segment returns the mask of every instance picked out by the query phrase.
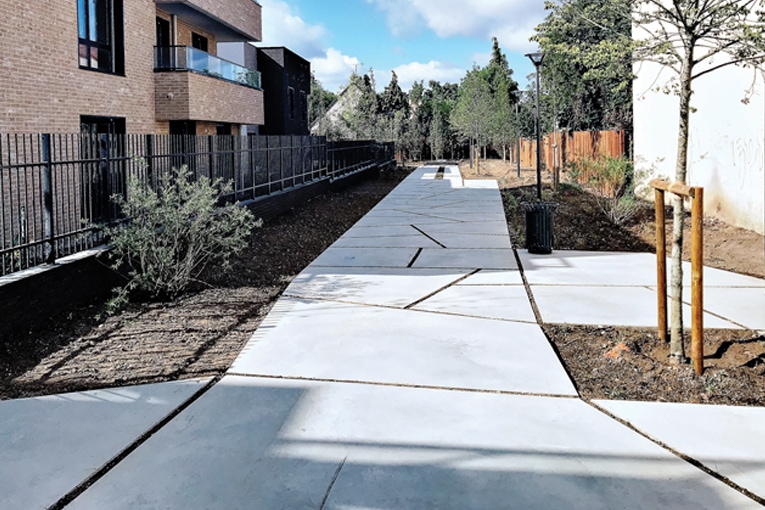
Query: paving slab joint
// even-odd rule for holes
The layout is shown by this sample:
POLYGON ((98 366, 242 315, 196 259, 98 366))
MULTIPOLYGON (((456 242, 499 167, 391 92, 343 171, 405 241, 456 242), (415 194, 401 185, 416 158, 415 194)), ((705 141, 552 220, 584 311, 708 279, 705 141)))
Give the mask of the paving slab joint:
POLYGON ((424 236, 438 245, 442 248, 446 249, 448 247, 436 239, 421 229, 414 225, 410 225, 410 226, 424 236))
POLYGON ((522 262, 517 249, 514 245, 512 250, 515 257, 520 275, 534 314, 536 321, 542 332, 556 356, 560 364, 566 373, 580 399, 581 395, 575 379, 570 372, 558 348, 550 338, 545 329, 543 320, 524 270, 522 262))
POLYGON ((335 472, 332 478, 319 508, 319 510, 324 510, 330 494, 333 487, 337 479, 347 460, 347 455, 341 462, 335 472))
POLYGON ((469 273, 444 286, 429 294, 415 301, 404 307, 405 310, 410 310, 414 307, 418 305, 440 293, 448 289, 457 285, 463 281, 467 279, 481 271, 481 269, 475 269, 469 273))
POLYGON ((438 386, 422 384, 385 382, 349 379, 335 379, 331 378, 265 374, 234 372, 230 372, 225 375, 247 378, 280 380, 287 381, 298 381, 343 384, 375 386, 397 388, 403 388, 420 389, 440 391, 505 395, 531 397, 540 397, 573 400, 578 400, 581 398, 577 395, 533 392, 518 391, 497 389, 486 389, 465 387, 443 386, 438 386))
POLYGON ((412 268, 423 251, 423 248, 419 248, 408 265, 407 268, 412 268))
POLYGON ((630 423, 598 405, 590 400, 586 399, 581 399, 586 403, 598 411, 602 413, 662 448, 712 477, 727 485, 738 492, 765 507, 765 498, 761 497, 736 483, 719 473, 711 469, 698 460, 683 453, 675 449, 658 439, 644 432, 630 423))
POLYGON ((212 379, 179 406, 173 410, 161 420, 131 443, 95 472, 62 497, 55 503, 48 508, 48 510, 60 510, 65 508, 90 487, 110 472, 115 467, 138 448, 163 428, 171 421, 213 387, 216 383, 222 379, 223 375, 219 375, 212 379))

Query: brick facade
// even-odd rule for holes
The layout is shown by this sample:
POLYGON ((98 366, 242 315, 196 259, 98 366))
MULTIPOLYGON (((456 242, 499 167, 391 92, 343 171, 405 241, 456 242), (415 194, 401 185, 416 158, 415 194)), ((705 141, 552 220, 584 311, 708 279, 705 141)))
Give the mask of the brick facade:
POLYGON ((188 72, 180 73, 157 73, 155 90, 156 112, 157 119, 166 120, 178 120, 191 119, 199 121, 223 122, 237 124, 263 124, 263 91, 245 87, 200 74, 188 72))
MULTIPOLYGON (((193 4, 196 9, 206 12, 213 18, 219 20, 235 31, 241 32, 241 38, 256 41, 262 40, 262 19, 261 6, 253 0, 187 0, 187 3, 193 4)), ((170 13, 180 2, 177 0, 156 0, 157 7, 170 13)))
MULTIPOLYGON (((186 82, 192 103, 199 100, 200 105, 189 105, 187 120, 254 124, 262 123, 262 92, 221 80, 187 72, 154 73, 154 47, 156 43, 156 16, 170 20, 170 13, 160 10, 183 2, 164 2, 157 0, 122 0, 124 28, 124 76, 80 68, 78 57, 78 23, 77 2, 73 0, 50 0, 46 2, 23 2, 19 0, 0 0, 3 15, 0 19, 0 88, 3 92, 0 104, 0 133, 79 133, 81 116, 123 117, 127 133, 168 133, 170 116, 163 110, 155 107, 157 95, 171 91, 155 91, 156 74, 177 75, 177 79, 186 82)), ((209 15, 212 27, 221 27, 221 37, 260 37, 260 6, 252 0, 190 0, 209 15)), ((192 31, 208 37, 210 54, 215 54, 219 35, 187 23, 182 13, 178 15, 176 40, 179 45, 190 45, 192 31)), ((182 87, 175 97, 184 93, 182 87)))

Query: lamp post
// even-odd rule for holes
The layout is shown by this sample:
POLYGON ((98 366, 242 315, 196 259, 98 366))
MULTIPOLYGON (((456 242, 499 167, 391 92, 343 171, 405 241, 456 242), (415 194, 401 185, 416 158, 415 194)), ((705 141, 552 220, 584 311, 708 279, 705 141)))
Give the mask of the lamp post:
POLYGON ((553 249, 553 215, 559 204, 552 202, 542 202, 541 170, 541 138, 540 115, 540 70, 544 57, 543 52, 527 53, 527 55, 535 66, 536 70, 536 127, 537 149, 536 159, 537 165, 537 200, 532 202, 525 202, 520 204, 526 213, 526 248, 530 253, 541 254, 550 254, 553 249))
POLYGON ((536 152, 537 192, 537 200, 542 201, 541 176, 541 140, 540 117, 540 68, 544 59, 544 52, 537 52, 529 53, 525 55, 531 60, 535 67, 536 71, 536 139, 537 143, 536 152))

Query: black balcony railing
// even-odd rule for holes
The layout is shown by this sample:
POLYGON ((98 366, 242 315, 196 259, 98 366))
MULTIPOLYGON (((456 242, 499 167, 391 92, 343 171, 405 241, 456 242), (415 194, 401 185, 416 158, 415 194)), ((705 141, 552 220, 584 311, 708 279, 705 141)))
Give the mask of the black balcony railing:
POLYGON ((239 84, 261 90, 261 76, 258 71, 247 68, 192 47, 184 46, 156 46, 155 51, 154 71, 190 71, 239 84))

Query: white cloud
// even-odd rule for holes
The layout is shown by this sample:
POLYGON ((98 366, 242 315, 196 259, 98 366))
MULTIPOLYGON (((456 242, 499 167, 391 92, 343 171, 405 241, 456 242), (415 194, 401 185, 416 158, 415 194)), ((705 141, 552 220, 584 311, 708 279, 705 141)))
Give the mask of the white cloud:
POLYGON ((421 30, 425 20, 421 17, 417 6, 410 0, 367 0, 367 2, 375 5, 385 13, 388 26, 392 34, 397 37, 402 37, 415 34, 421 30))
MULTIPOLYGON (((427 63, 414 62, 396 67, 394 70, 398 77, 399 84, 403 90, 408 91, 415 81, 424 81, 424 85, 427 87, 430 80, 435 80, 444 83, 458 83, 465 74, 465 69, 451 65, 447 63, 435 61, 431 61, 427 63)), ((378 89, 384 88, 389 82, 389 77, 384 80, 378 77, 377 81, 378 89)))
POLYGON ((306 23, 295 9, 283 0, 260 0, 262 11, 263 41, 258 45, 265 46, 284 46, 311 62, 311 67, 316 76, 327 90, 335 91, 346 84, 351 73, 355 68, 360 66, 360 61, 355 57, 345 55, 333 48, 326 49, 325 41, 330 35, 323 25, 306 23))
POLYGON ((534 48, 534 44, 527 40, 533 33, 533 28, 544 19, 544 3, 538 0, 366 0, 385 12, 389 29, 395 36, 403 36, 417 29, 417 25, 422 23, 442 38, 457 36, 484 37, 488 40, 493 36, 497 36, 504 51, 519 51, 524 52, 534 48))
MULTIPOLYGON (((335 92, 347 83, 352 72, 362 65, 357 58, 344 55, 339 51, 333 48, 326 50, 325 56, 313 58, 311 61, 312 70, 325 89, 335 92)), ((361 68, 357 71, 361 74, 361 68)))
POLYGON ((326 29, 320 25, 308 25, 297 13, 293 12, 292 7, 282 0, 259 0, 262 6, 263 46, 285 46, 308 60, 324 54, 323 45, 323 40, 327 35, 326 29))

